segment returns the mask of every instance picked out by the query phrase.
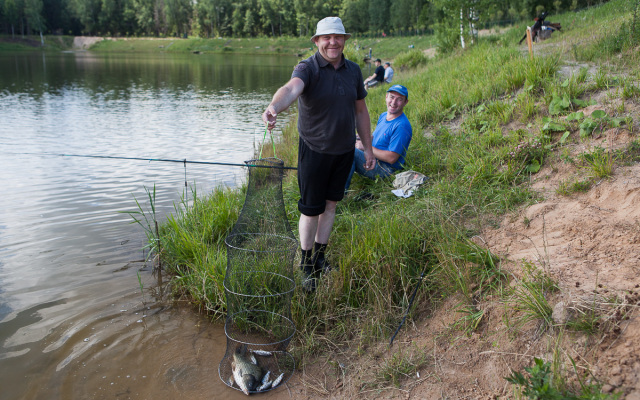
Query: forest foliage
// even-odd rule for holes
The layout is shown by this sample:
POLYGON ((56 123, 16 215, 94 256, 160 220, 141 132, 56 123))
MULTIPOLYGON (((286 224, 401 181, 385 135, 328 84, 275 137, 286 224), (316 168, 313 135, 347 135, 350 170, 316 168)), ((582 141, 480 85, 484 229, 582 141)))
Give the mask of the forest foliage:
POLYGON ((318 20, 327 16, 341 16, 348 32, 358 35, 378 36, 423 34, 429 32, 460 32, 460 25, 472 29, 531 19, 543 11, 554 13, 584 8, 607 0, 0 0, 0 32, 11 36, 37 34, 76 35, 126 37, 131 36, 178 37, 247 37, 312 36, 318 20))

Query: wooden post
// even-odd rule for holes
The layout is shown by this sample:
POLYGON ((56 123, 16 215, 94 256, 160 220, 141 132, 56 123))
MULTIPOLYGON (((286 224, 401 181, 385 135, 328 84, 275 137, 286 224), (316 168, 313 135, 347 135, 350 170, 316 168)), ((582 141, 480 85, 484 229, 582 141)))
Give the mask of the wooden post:
POLYGON ((528 26, 526 32, 526 38, 529 51, 529 53, 532 60, 533 58, 533 51, 532 40, 531 27, 528 26))

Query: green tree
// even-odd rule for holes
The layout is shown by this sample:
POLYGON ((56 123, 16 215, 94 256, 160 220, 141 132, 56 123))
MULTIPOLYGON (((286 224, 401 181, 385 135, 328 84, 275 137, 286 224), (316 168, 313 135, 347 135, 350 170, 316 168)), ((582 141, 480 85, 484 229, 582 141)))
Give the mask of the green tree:
POLYGON ((19 23, 20 17, 19 3, 15 0, 5 0, 3 7, 3 13, 6 20, 11 27, 11 31, 12 37, 15 37, 15 25, 19 23))
POLYGON ((254 35, 256 30, 256 21, 257 19, 255 14, 251 7, 247 7, 245 11, 244 24, 242 30, 243 33, 250 37, 254 35))
POLYGON ((200 27, 200 36, 205 37, 211 37, 220 35, 221 29, 221 21, 224 17, 225 5, 221 0, 201 0, 196 3, 194 9, 195 18, 198 20, 200 27))
POLYGON ((166 25, 170 34, 180 36, 188 34, 189 25, 188 24, 192 14, 192 3, 188 0, 164 0, 164 12, 166 19, 166 25))
POLYGON ((122 29, 123 23, 123 8, 121 5, 119 0, 101 0, 101 4, 98 18, 99 30, 104 33, 109 33, 116 36, 119 34, 122 29))
POLYGON ((233 10, 231 20, 231 28, 233 36, 241 36, 244 25, 244 10, 242 4, 238 3, 233 3, 233 10))
POLYGON ((100 8, 100 0, 70 0, 69 7, 74 17, 78 19, 82 26, 82 31, 85 33, 90 35, 94 33, 98 22, 98 15, 100 8))
MULTIPOLYGON (((451 50, 454 42, 450 41, 454 34, 458 35, 459 41, 458 45, 464 47, 474 42, 474 28, 481 24, 485 15, 495 0, 433 0, 433 5, 436 12, 440 14, 440 21, 435 26, 437 41, 442 51, 451 50)), ((527 0, 521 0, 526 2, 527 0)))
POLYGON ((426 0, 395 0, 390 8, 390 21, 392 29, 402 30, 419 29, 425 27, 421 20, 422 10, 427 4, 426 0))
POLYGON ((25 0, 25 16, 30 29, 39 32, 41 40, 41 44, 44 45, 43 31, 45 26, 44 19, 42 13, 43 8, 43 4, 42 0, 25 0))
POLYGON ((310 0, 294 0, 294 4, 296 15, 297 28, 299 36, 305 36, 309 34, 311 23, 311 11, 312 5, 310 0))
POLYGON ((369 31, 369 24, 368 26, 369 19, 368 0, 343 0, 339 14, 347 30, 354 33, 363 33, 369 31))
POLYGON ((389 26, 387 22, 389 14, 389 0, 371 0, 368 2, 369 6, 369 24, 370 30, 374 30, 374 31, 387 29, 388 31, 389 26))
POLYGON ((263 30, 269 32, 271 36, 276 36, 276 25, 278 21, 277 3, 272 0, 258 0, 259 14, 263 30))

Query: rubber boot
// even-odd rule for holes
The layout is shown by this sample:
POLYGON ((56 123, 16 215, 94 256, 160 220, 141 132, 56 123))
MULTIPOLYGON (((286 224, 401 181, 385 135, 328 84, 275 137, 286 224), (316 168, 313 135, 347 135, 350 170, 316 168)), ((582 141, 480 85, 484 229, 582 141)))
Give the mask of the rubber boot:
POLYGON ((313 264, 316 271, 320 271, 324 274, 331 272, 333 269, 332 267, 326 258, 325 253, 327 244, 321 244, 316 242, 314 243, 313 264))
POLYGON ((317 286, 317 275, 315 271, 312 254, 312 249, 308 250, 302 250, 301 262, 300 263, 300 268, 302 272, 302 287, 305 291, 310 293, 315 291, 317 286))

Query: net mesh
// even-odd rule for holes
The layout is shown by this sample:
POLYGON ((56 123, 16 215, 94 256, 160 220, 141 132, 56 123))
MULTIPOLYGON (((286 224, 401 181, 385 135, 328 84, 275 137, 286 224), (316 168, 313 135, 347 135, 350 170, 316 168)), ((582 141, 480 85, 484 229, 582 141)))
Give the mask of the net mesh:
POLYGON ((225 334, 227 338, 227 347, 225 355, 219 365, 219 375, 223 382, 234 389, 255 393, 270 390, 280 385, 290 378, 295 368, 294 359, 286 350, 296 330, 291 317, 291 300, 295 287, 293 264, 298 245, 288 222, 282 194, 283 162, 275 157, 247 161, 249 176, 245 201, 237 222, 225 240, 227 252, 227 268, 224 283, 227 306, 227 317, 225 323, 225 334))

